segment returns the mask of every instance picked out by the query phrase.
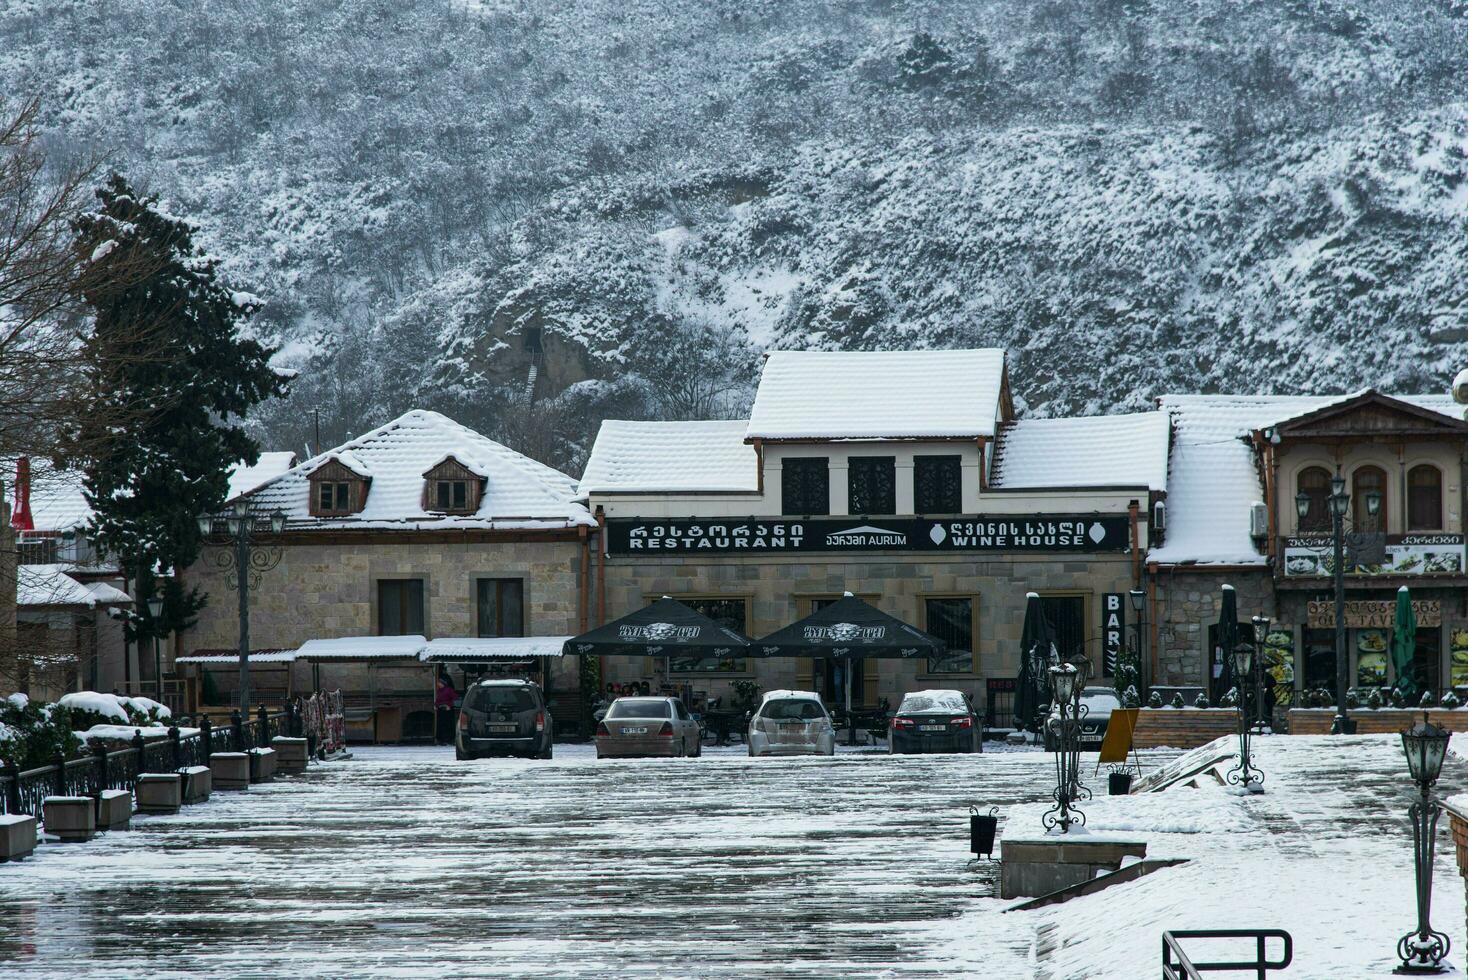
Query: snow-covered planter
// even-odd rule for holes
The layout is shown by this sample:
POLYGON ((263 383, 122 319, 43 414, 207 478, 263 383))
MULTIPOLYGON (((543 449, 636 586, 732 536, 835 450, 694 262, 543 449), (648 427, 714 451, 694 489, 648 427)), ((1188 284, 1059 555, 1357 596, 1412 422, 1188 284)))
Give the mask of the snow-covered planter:
MULTIPOLYGON (((1387 707, 1367 708, 1350 712, 1349 718, 1355 722, 1357 734, 1396 734, 1421 721, 1425 712, 1432 723, 1440 726, 1451 732, 1468 732, 1468 709, 1437 707, 1425 709, 1420 707, 1404 708, 1387 707)), ((1287 714, 1290 735, 1324 735, 1330 732, 1337 712, 1335 708, 1293 708, 1287 714)))
POLYGON ((1187 706, 1183 707, 1144 708, 1139 711, 1133 739, 1134 746, 1139 749, 1161 747, 1189 749, 1204 745, 1222 736, 1235 733, 1237 728, 1237 710, 1232 708, 1200 708, 1187 706))
POLYGON ((67 758, 77 757, 82 748, 82 742, 73 732, 70 711, 66 706, 58 704, 41 705, 31 701, 26 695, 18 693, 0 701, 0 765, 12 765, 24 770, 52 764, 58 753, 67 758))

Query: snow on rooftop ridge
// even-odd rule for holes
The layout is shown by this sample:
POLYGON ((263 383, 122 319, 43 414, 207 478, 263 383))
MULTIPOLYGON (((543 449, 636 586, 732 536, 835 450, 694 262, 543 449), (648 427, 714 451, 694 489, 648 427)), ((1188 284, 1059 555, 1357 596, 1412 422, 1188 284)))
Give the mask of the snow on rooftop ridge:
POLYGON ((132 600, 127 594, 110 586, 99 584, 94 586, 82 583, 68 574, 72 566, 60 564, 26 564, 17 566, 17 605, 21 607, 76 606, 95 609, 100 605, 118 605, 131 604, 132 600))
POLYGON ((996 443, 991 485, 997 489, 1034 489, 1071 487, 1144 486, 1151 490, 1166 491, 1167 483, 1170 419, 1164 411, 1112 416, 1020 420, 1002 425, 996 443))
MULTIPOLYGON (((1168 524, 1164 545, 1149 552, 1148 560, 1166 564, 1264 565, 1266 561, 1250 535, 1249 510, 1253 503, 1265 499, 1254 451, 1247 439, 1252 432, 1357 398, 1373 389, 1363 389, 1352 393, 1327 395, 1210 395, 1166 394, 1157 398, 1159 408, 1171 418, 1174 430, 1169 464, 1167 510, 1168 524)), ((1461 418, 1461 408, 1447 395, 1383 395, 1455 419, 1461 418)))
POLYGON ((588 510, 575 500, 576 486, 574 479, 488 438, 436 412, 417 409, 303 462, 248 493, 263 510, 283 510, 294 527, 391 528, 410 524, 415 528, 490 527, 524 529, 551 529, 594 524, 588 510), (309 476, 332 457, 373 480, 363 510, 342 518, 313 518, 309 508, 309 476), (451 515, 427 511, 423 505, 424 474, 449 455, 487 480, 478 510, 472 515, 451 515))
POLYGON ((288 451, 260 452, 258 462, 252 466, 245 464, 243 460, 237 461, 229 473, 228 498, 233 499, 283 474, 295 465, 296 457, 295 453, 288 451))
POLYGON ((758 492, 758 460, 753 446, 745 443, 747 420, 662 422, 607 420, 601 425, 577 493, 583 498, 592 493, 629 492, 758 492))
POLYGON ((766 356, 747 431, 747 438, 790 439, 970 438, 993 436, 1001 407, 1006 357, 1002 349, 979 349, 894 351, 773 351, 766 356))

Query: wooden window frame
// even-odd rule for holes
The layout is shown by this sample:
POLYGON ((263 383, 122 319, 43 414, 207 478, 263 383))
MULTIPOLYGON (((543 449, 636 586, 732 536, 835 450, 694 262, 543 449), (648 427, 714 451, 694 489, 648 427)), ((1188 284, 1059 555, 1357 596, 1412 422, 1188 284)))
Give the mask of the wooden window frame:
POLYGON ((976 592, 921 592, 917 593, 919 617, 919 628, 928 633, 928 620, 927 599, 967 599, 971 601, 970 626, 972 641, 972 663, 968 672, 934 672, 928 669, 928 658, 923 657, 923 668, 919 673, 919 680, 937 679, 982 678, 984 674, 981 664, 979 627, 981 622, 980 615, 980 594, 976 592))
POLYGON ((1391 498, 1389 485, 1390 481, 1385 467, 1374 463, 1363 463, 1353 468, 1350 474, 1348 488, 1351 498, 1351 511, 1350 518, 1353 523, 1353 529, 1359 532, 1365 531, 1377 533, 1385 533, 1389 531, 1391 498), (1367 526, 1370 521, 1366 514, 1365 492, 1357 489, 1357 480, 1361 473, 1368 470, 1374 470, 1381 475, 1380 488, 1381 502, 1374 526, 1367 526))
POLYGON ((385 575, 372 578, 372 614, 373 636, 420 635, 413 633, 401 633, 391 634, 382 632, 382 617, 383 613, 382 590, 383 583, 398 583, 418 580, 422 585, 422 606, 421 611, 422 635, 426 637, 431 636, 430 610, 431 604, 431 593, 430 582, 427 576, 419 575, 385 575))
POLYGON ((1294 515, 1296 530, 1301 535, 1329 533, 1331 529, 1331 517, 1329 507, 1331 473, 1328 467, 1317 463, 1312 463, 1297 470, 1294 475, 1294 493, 1288 502, 1291 511, 1294 515), (1309 520, 1315 513, 1313 503, 1305 521, 1300 520, 1296 507, 1295 498, 1304 488, 1301 481, 1305 474, 1317 470, 1325 474, 1326 478, 1324 495, 1319 499, 1320 519, 1313 522, 1309 520))
POLYGON ((1404 513, 1405 533, 1432 532, 1441 532, 1445 530, 1444 511, 1444 495, 1446 476, 1441 467, 1431 462, 1420 462, 1409 467, 1406 474, 1406 495, 1404 513), (1430 470, 1437 475, 1437 505, 1434 523, 1430 526, 1416 526, 1413 521, 1413 493, 1412 474, 1420 470, 1430 470))
POLYGON ((476 508, 470 508, 475 496, 467 479, 449 478, 434 479, 433 498, 435 511, 451 514, 459 514, 472 513, 476 508), (455 488, 463 488, 463 503, 454 503, 455 488), (447 505, 442 502, 446 497, 447 505))
MULTIPOLYGON (((501 583, 518 582, 520 591, 520 634, 495 633, 493 637, 517 636, 522 637, 530 635, 526 612, 526 580, 523 576, 483 575, 474 577, 471 601, 474 609, 474 628, 476 637, 486 638, 480 615, 480 594, 481 584, 488 582, 501 583)), ((501 590, 498 586, 495 590, 496 622, 503 623, 501 590)))

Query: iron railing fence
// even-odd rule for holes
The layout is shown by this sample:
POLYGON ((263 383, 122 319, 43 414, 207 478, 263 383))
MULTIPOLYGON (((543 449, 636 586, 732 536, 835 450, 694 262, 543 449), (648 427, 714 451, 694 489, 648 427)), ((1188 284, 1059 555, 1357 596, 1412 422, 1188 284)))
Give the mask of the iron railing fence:
POLYGON ((1293 941, 1288 931, 1273 929, 1237 929, 1233 930, 1184 930, 1164 932, 1162 937, 1163 967, 1163 980, 1203 980, 1203 974, 1221 972, 1236 973, 1243 972, 1254 973, 1256 980, 1267 980, 1268 970, 1283 970, 1291 964, 1293 956, 1293 941), (1207 962, 1193 962, 1182 949, 1179 939, 1249 939, 1255 942, 1254 958, 1250 960, 1207 962), (1280 939, 1283 946, 1278 960, 1270 960, 1268 954, 1268 943, 1270 939, 1280 939))
MULTIPOLYGON (((268 747, 277 735, 307 735, 302 719, 302 704, 299 699, 272 713, 262 707, 248 722, 235 712, 228 726, 214 726, 208 717, 199 718, 197 731, 184 735, 176 724, 162 737, 147 739, 136 729, 129 747, 108 751, 100 746, 73 760, 59 756, 50 764, 22 771, 14 766, 0 766, 0 814, 25 814, 40 817, 46 796, 99 796, 104 789, 134 790, 139 774, 147 772, 176 772, 193 766, 208 765, 212 753, 268 747)), ((312 698, 320 716, 322 743, 340 746, 341 695, 338 691, 312 698), (332 740, 334 707, 336 740, 332 740)))

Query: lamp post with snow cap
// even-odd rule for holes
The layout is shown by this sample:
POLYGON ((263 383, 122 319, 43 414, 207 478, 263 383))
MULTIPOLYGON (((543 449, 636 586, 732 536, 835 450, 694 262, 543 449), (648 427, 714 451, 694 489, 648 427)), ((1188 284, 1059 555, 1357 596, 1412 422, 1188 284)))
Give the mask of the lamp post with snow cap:
MULTIPOLYGON (((1237 705, 1239 750, 1238 765, 1226 775, 1230 784, 1237 785, 1245 792, 1255 793, 1262 792, 1263 772, 1252 765, 1250 751, 1251 727, 1246 708, 1246 697, 1243 690, 1244 679, 1248 677, 1255 658, 1253 648, 1248 644, 1236 644, 1232 650, 1233 666, 1240 685, 1240 694, 1237 705)), ((1258 634, 1258 617, 1255 617, 1256 637, 1258 634)))
POLYGON ((239 706, 241 716, 249 716, 249 590, 259 586, 260 576, 276 567, 282 558, 283 550, 278 540, 286 525, 286 515, 279 510, 266 514, 252 511, 247 500, 242 498, 234 501, 226 517, 219 519, 212 515, 203 515, 197 520, 203 542, 217 546, 213 556, 214 564, 226 572, 229 585, 238 592, 240 689, 239 706), (267 530, 276 540, 266 547, 257 547, 256 538, 267 530), (218 529, 220 524, 225 530, 222 534, 218 529))
POLYGON ((1150 686, 1151 674, 1145 647, 1146 619, 1146 590, 1139 588, 1129 590, 1129 597, 1131 608, 1136 615, 1135 619, 1138 693, 1140 698, 1145 699, 1150 686))
POLYGON ((160 704, 164 703, 162 685, 161 664, 159 651, 158 624, 161 618, 164 604, 161 597, 155 596, 147 601, 150 618, 150 632, 152 637, 153 655, 154 662, 155 698, 160 704))
POLYGON ((1090 791, 1081 784, 1079 763, 1081 722, 1088 709, 1082 702, 1082 694, 1089 675, 1089 659, 1081 659, 1049 666, 1047 677, 1057 716, 1057 736, 1055 753, 1056 785, 1052 795, 1056 805, 1042 817, 1042 822, 1047 830, 1059 829, 1061 833, 1067 833, 1073 824, 1085 824, 1085 814, 1075 807, 1079 801, 1090 798, 1090 791))
POLYGON ((1412 780, 1418 785, 1420 797, 1410 808, 1414 843, 1414 865, 1418 922, 1415 930, 1404 935, 1398 942, 1397 951, 1401 964, 1392 972, 1396 974, 1423 975, 1447 973, 1451 968, 1442 962, 1450 950, 1450 938, 1430 926, 1430 912, 1436 823, 1442 808, 1431 799, 1430 790, 1440 773, 1450 736, 1444 729, 1427 721, 1424 714, 1425 720, 1400 733, 1412 780))
POLYGON ((1255 700, 1253 714, 1253 722, 1258 724, 1262 732, 1267 724, 1272 730, 1272 718, 1267 715, 1265 706, 1263 677, 1265 669, 1264 652, 1272 621, 1270 617, 1256 614, 1252 619, 1254 638, 1253 688, 1255 700))

